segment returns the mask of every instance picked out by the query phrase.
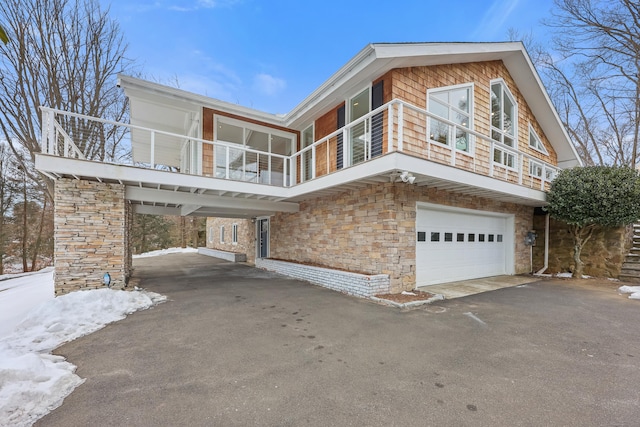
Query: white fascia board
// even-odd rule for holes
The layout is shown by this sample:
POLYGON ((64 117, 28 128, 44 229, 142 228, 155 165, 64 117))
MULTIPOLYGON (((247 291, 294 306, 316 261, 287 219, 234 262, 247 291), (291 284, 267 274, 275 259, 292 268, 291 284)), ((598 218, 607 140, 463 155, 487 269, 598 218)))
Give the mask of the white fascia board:
POLYGON ((396 153, 396 170, 406 170, 412 173, 469 186, 492 191, 515 197, 539 202, 542 204, 546 204, 546 193, 541 191, 487 176, 478 174, 451 166, 430 161, 399 153, 396 153))
POLYGON ((239 209, 260 210, 279 212, 299 212, 299 206, 297 203, 287 202, 279 202, 264 200, 259 200, 199 194, 180 192, 176 192, 169 190, 160 190, 149 188, 145 188, 130 186, 125 187, 125 197, 130 200, 153 203, 168 203, 195 206, 199 209, 205 207, 239 209))
POLYGON ((180 209, 180 215, 183 216, 188 216, 202 207, 201 205, 182 205, 180 209))
POLYGON ((122 88, 128 96, 135 96, 144 99, 148 96, 144 94, 154 94, 161 97, 196 104, 202 107, 221 110, 230 113, 276 125, 283 126, 283 117, 277 114, 273 114, 250 108, 198 94, 148 81, 121 74, 118 77, 118 86, 122 88))
POLYGON ((179 173, 112 164, 86 160, 65 158, 43 154, 36 154, 36 169, 46 172, 62 175, 73 174, 77 176, 97 178, 108 180, 119 180, 125 182, 139 182, 152 185, 195 188, 209 190, 261 195, 266 197, 283 198, 287 195, 286 188, 274 186, 206 177, 179 173))

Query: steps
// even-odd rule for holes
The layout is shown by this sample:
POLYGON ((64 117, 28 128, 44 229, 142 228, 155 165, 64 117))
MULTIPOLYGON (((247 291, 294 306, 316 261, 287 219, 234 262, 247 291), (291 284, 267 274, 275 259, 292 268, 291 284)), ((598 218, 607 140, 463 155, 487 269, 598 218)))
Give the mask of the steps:
POLYGON ((636 283, 640 283, 640 222, 633 225, 634 232, 633 239, 633 245, 626 257, 621 270, 619 277, 621 281, 636 283))

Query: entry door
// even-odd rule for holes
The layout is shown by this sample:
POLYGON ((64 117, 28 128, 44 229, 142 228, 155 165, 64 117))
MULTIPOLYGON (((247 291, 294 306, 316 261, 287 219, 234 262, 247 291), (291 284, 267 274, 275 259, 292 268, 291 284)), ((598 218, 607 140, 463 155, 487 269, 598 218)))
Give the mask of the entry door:
POLYGON ((268 258, 269 254, 269 218, 258 219, 258 258, 268 258))

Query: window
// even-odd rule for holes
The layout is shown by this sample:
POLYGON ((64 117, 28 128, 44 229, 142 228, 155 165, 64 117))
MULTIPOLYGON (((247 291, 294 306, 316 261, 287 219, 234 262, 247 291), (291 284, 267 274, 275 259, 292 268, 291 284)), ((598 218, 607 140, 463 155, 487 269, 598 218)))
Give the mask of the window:
POLYGON ((503 240, 503 235, 499 234, 496 237, 496 241, 498 242, 502 242, 503 240))
POLYGON ((224 228, 226 227, 222 226, 220 228, 220 243, 224 243, 224 230, 225 232, 224 228))
POLYGON ((515 153, 496 147, 494 150, 494 162, 501 164, 509 168, 515 168, 515 153))
POLYGON ((493 234, 489 234, 488 237, 488 241, 490 242, 494 242, 494 236, 493 234))
POLYGON ((470 152, 470 135, 463 128, 471 129, 471 118, 473 85, 464 85, 432 90, 428 90, 428 109, 430 113, 449 121, 455 122, 459 126, 452 126, 435 118, 429 117, 428 122, 430 140, 446 145, 450 146, 452 141, 455 141, 455 148, 462 151, 470 152))
POLYGON ((464 242, 464 233, 457 233, 457 242, 464 242))
POLYGON ((438 232, 431 232, 431 242, 439 242, 440 240, 440 233, 438 232))
POLYGON ((480 242, 484 242, 485 240, 485 235, 483 234, 479 234, 478 237, 478 241, 480 242))
POLYGON ((469 233, 468 236, 468 242, 475 242, 475 234, 473 233, 469 233))
POLYGON ((548 153, 541 140, 536 133, 531 125, 529 127, 529 146, 542 153, 546 155, 548 155, 548 153))
POLYGON ((209 227, 209 234, 208 239, 210 243, 213 243, 214 237, 213 232, 214 234, 213 227, 209 227))
POLYGON ((557 172, 555 170, 548 168, 546 168, 545 171, 545 180, 550 181, 554 180, 556 176, 557 172))
POLYGON ((237 224, 233 224, 232 227, 232 242, 233 244, 237 244, 238 242, 238 226, 237 224))
POLYGON ((420 242, 425 242, 426 240, 426 232, 418 232, 417 235, 417 241, 420 242))
POLYGON ((543 172, 543 165, 540 163, 530 160, 529 163, 529 174, 534 177, 541 178, 542 178, 543 172))
POLYGON ((453 240, 453 234, 449 232, 448 232, 444 234, 444 241, 447 242, 452 242, 453 240))
MULTIPOLYGON (((351 127, 350 132, 350 139, 351 151, 350 164, 355 165, 367 159, 367 141, 370 137, 370 131, 368 121, 364 120, 351 127)), ((349 100, 349 122, 353 122, 369 113, 370 111, 370 89, 367 88, 349 100)))
POLYGON ((516 103, 512 95, 502 80, 492 82, 491 87, 491 138, 496 141, 504 144, 513 147, 516 140, 517 114, 516 103))
MULTIPOLYGON (((303 153, 301 157, 302 177, 305 182, 313 178, 312 159, 312 153, 311 148, 303 153)), ((311 146, 314 142, 314 128, 313 124, 302 131, 301 137, 301 149, 311 146)))

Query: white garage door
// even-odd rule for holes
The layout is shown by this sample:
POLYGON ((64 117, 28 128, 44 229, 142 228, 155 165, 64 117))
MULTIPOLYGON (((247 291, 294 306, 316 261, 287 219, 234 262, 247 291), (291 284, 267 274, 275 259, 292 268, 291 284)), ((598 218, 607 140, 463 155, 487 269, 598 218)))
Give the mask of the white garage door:
POLYGON ((514 262, 507 252, 510 246, 513 251, 512 239, 513 233, 513 221, 509 216, 483 211, 426 207, 419 207, 417 209, 416 226, 417 231, 416 242, 416 276, 417 286, 420 286, 506 274, 511 274, 509 264, 514 262))

